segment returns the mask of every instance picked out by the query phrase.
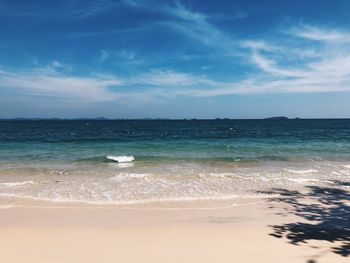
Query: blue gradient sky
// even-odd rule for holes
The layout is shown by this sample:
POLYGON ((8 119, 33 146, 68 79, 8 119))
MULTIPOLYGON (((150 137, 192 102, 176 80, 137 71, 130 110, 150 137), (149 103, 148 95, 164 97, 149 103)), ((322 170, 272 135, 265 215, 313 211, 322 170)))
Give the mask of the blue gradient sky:
POLYGON ((350 0, 336 0, 283 1, 277 0, 225 1, 214 0, 188 1, 104 0, 87 1, 77 0, 43 1, 34 0, 0 0, 0 117, 62 117, 66 118, 83 117, 142 118, 146 117, 179 118, 214 118, 218 117, 241 118, 259 118, 278 115, 293 117, 350 117, 350 0))

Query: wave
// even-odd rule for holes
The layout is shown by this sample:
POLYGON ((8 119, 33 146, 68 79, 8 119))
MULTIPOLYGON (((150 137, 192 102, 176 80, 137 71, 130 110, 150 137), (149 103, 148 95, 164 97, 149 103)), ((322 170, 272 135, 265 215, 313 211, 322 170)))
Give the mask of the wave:
POLYGON ((110 160, 120 163, 124 163, 133 162, 135 160, 134 156, 115 156, 109 155, 105 157, 109 160, 110 160))
MULTIPOLYGON (((212 162, 235 163, 250 163, 256 161, 252 159, 244 159, 233 157, 204 157, 182 156, 167 156, 145 155, 137 155, 137 161, 144 162, 180 162, 184 161, 193 162, 212 162)), ((122 155, 120 156, 109 155, 105 156, 99 156, 76 159, 75 162, 99 163, 108 162, 114 162, 123 163, 122 159, 126 158, 128 159, 135 158, 126 162, 133 162, 136 158, 132 155, 122 155)))
POLYGON ((318 170, 312 169, 302 170, 298 170, 284 169, 286 171, 290 173, 301 174, 316 173, 318 172, 318 170))
POLYGON ((118 156, 108 155, 106 156, 99 156, 84 158, 79 159, 75 160, 75 162, 90 163, 110 163, 129 164, 135 160, 135 157, 133 156, 118 156))
MULTIPOLYGON (((98 163, 109 162, 116 162, 120 163, 125 162, 134 162, 137 154, 137 161, 140 162, 187 162, 210 163, 208 162, 217 163, 232 163, 244 165, 247 164, 256 164, 266 162, 287 162, 289 163, 305 161, 305 159, 301 158, 296 158, 280 156, 247 156, 243 157, 238 155, 234 156, 216 155, 210 156, 210 154, 202 153, 196 153, 198 154, 190 153, 185 153, 182 155, 172 151, 164 153, 163 152, 155 153, 139 153, 135 154, 131 153, 123 153, 120 155, 114 155, 112 154, 96 156, 88 156, 73 160, 76 162, 98 163)), ((298 173, 298 171, 289 170, 292 174, 293 172, 298 173)), ((306 160, 311 160, 308 156, 306 160)), ((347 170, 347 165, 343 167, 347 170)))

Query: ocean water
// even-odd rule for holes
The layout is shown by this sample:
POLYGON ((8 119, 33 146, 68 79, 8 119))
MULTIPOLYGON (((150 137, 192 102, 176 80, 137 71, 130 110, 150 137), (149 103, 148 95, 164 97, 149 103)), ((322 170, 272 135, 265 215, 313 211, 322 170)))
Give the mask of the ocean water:
MULTIPOLYGON (((0 205, 18 205, 36 202, 65 203, 104 205, 116 205, 187 201, 235 200, 241 198, 259 199, 269 197, 260 192, 275 188, 302 190, 309 185, 336 184, 350 181, 350 119, 304 120, 305 119, 285 120, 267 120, 94 120, 74 120, 0 121, 0 205)), ((350 187, 343 183, 342 188, 350 187)))

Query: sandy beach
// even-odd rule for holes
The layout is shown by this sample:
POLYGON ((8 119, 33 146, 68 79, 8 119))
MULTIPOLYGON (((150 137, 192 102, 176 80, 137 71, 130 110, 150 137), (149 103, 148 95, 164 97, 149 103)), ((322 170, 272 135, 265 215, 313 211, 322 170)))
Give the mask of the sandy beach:
POLYGON ((350 262, 350 0, 287 1, 271 0, 66 0, 52 1, 0 0, 0 263, 337 263, 350 262))
POLYGON ((175 209, 134 207, 130 208, 76 208, 24 207, 4 209, 0 209, 0 262, 8 263, 31 262, 75 262, 193 262, 336 262, 347 262, 348 258, 332 253, 331 248, 335 244, 325 241, 313 240, 304 244, 291 245, 286 238, 277 238, 271 235, 273 231, 271 225, 300 221, 296 215, 282 215, 281 211, 289 207, 285 204, 275 205, 273 209, 268 201, 262 203, 238 206, 230 208, 207 208, 197 209, 186 207, 175 209))

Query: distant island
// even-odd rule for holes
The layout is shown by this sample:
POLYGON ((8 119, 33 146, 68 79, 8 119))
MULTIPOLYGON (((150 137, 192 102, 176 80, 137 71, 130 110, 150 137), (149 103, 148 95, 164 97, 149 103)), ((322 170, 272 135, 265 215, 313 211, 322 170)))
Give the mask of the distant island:
POLYGON ((274 116, 276 117, 270 117, 264 119, 266 120, 287 120, 290 118, 283 116, 274 116))

